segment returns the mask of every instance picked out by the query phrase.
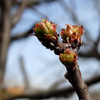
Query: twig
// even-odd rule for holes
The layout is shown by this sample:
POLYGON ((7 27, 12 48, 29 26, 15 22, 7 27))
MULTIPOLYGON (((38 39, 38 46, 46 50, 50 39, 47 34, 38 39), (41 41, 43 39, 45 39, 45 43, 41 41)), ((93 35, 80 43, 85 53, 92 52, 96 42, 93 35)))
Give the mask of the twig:
POLYGON ((12 27, 18 22, 25 8, 27 4, 27 0, 23 0, 21 5, 18 11, 16 16, 14 16, 14 18, 12 20, 12 27))
MULTIPOLYGON (((11 37, 11 41, 19 39, 26 37, 33 32, 32 28, 30 28, 27 32, 23 33, 19 33, 21 34, 16 36, 11 37)), ((34 26, 34 25, 33 24, 33 26, 34 26)))
POLYGON ((20 64, 21 66, 20 67, 24 78, 25 86, 26 89, 29 88, 29 82, 27 74, 25 68, 24 64, 23 59, 21 56, 20 58, 19 61, 20 59, 20 64))
POLYGON ((67 68, 67 72, 68 71, 65 75, 65 78, 69 80, 69 81, 73 86, 79 98, 79 100, 91 100, 88 90, 88 88, 86 84, 84 82, 82 78, 81 73, 77 62, 76 65, 70 68, 67 68))
POLYGON ((82 78, 80 70, 77 62, 78 52, 77 52, 82 45, 83 44, 81 40, 81 37, 83 34, 84 33, 83 26, 73 25, 74 26, 70 25, 65 25, 68 27, 65 29, 61 29, 61 32, 60 33, 63 40, 64 41, 60 42, 58 36, 59 36, 56 31, 57 24, 56 26, 53 22, 49 22, 46 17, 46 20, 42 20, 44 19, 41 20, 44 22, 36 23, 35 28, 32 29, 35 31, 35 34, 34 34, 43 45, 48 48, 52 50, 54 50, 55 54, 59 55, 59 58, 63 65, 65 65, 66 69, 67 69, 68 73, 65 74, 65 79, 66 77, 73 86, 79 98, 79 100, 91 100, 88 90, 88 88, 86 84, 84 82, 82 78))

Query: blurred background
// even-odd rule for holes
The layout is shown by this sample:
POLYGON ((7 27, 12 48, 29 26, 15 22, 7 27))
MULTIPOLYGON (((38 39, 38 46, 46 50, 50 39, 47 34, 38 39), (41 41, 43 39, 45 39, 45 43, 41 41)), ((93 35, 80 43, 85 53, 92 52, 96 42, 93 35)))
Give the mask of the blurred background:
POLYGON ((34 33, 32 29, 35 27, 35 24, 41 21, 41 18, 45 19, 47 17, 48 20, 58 25, 57 30, 58 34, 62 28, 66 28, 64 24, 79 25, 83 25, 83 29, 86 31, 82 37, 82 40, 84 44, 79 51, 79 58, 78 60, 82 74, 82 76, 85 82, 89 87, 89 89, 92 100, 100 100, 100 24, 100 0, 0 0, 0 100, 35 100, 39 99, 39 100, 43 99, 54 100, 79 100, 74 90, 68 81, 64 77, 65 71, 66 71, 65 67, 61 64, 59 60, 59 56, 55 55, 54 52, 47 49, 43 46, 41 44, 35 36, 31 36, 28 34, 34 33))

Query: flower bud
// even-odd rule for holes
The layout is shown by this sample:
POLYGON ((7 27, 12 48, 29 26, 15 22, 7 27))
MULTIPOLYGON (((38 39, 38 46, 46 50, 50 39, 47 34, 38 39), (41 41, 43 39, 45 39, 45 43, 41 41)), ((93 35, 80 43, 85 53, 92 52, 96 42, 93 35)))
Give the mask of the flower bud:
POLYGON ((41 39, 41 38, 45 39, 43 38, 50 39, 48 38, 52 39, 56 39, 57 37, 56 27, 58 26, 53 23, 48 21, 46 17, 46 20, 42 19, 40 19, 44 22, 36 23, 35 28, 32 29, 35 31, 35 35, 36 37, 41 39))
POLYGON ((71 43, 76 39, 80 37, 81 39, 81 37, 85 31, 83 30, 83 26, 73 25, 67 25, 66 23, 67 28, 65 29, 61 29, 61 32, 60 32, 62 39, 66 41, 66 42, 70 42, 71 43))
POLYGON ((76 56, 77 58, 77 54, 71 50, 67 49, 63 52, 65 53, 60 54, 59 57, 60 61, 66 66, 70 66, 75 64, 76 59, 77 60, 76 56))

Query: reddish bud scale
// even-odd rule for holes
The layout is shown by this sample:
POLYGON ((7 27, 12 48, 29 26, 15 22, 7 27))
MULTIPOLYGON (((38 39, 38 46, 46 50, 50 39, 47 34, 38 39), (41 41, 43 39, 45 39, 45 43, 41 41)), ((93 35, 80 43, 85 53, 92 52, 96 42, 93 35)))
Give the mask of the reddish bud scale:
POLYGON ((35 34, 30 34, 30 36, 33 36, 35 34))
POLYGON ((65 25, 68 27, 65 29, 61 29, 61 32, 60 33, 63 40, 67 42, 71 43, 77 39, 82 40, 81 39, 81 37, 85 31, 83 30, 83 26, 73 25, 65 25), (80 39, 79 38, 80 36, 80 39), (68 41, 68 39, 69 39, 69 40, 68 41))
POLYGON ((43 43, 43 39, 45 42, 45 38, 47 42, 47 38, 49 40, 54 40, 58 39, 57 33, 56 30, 57 24, 56 26, 53 22, 49 22, 47 19, 47 18, 46 16, 46 20, 42 19, 40 19, 44 22, 36 23, 35 28, 33 28, 33 31, 35 31, 35 35, 40 41, 42 39, 41 43, 42 41, 43 43))
POLYGON ((70 66, 71 68, 71 65, 74 65, 77 59, 77 54, 75 53, 71 50, 66 49, 64 52, 65 53, 60 54, 59 57, 60 61, 66 66, 70 66))

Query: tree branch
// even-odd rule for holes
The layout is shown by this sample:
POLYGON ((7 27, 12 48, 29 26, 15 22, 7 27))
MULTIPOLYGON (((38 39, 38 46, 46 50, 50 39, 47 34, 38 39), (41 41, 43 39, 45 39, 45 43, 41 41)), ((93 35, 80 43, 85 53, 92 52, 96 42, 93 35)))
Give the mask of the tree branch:
POLYGON ((25 69, 23 61, 23 58, 22 57, 20 58, 21 70, 24 77, 25 84, 25 88, 29 88, 29 83, 27 75, 25 69))
POLYGON ((1 48, 0 46, 1 51, 0 54, 1 52, 0 57, 0 86, 1 88, 2 84, 4 76, 6 62, 7 54, 8 47, 10 42, 10 37, 11 23, 10 12, 9 14, 11 5, 11 0, 10 1, 6 0, 4 2, 3 0, 4 6, 4 10, 3 14, 4 18, 3 23, 3 30, 2 39, 1 48))
POLYGON ((49 22, 46 17, 46 20, 43 20, 43 23, 36 23, 36 25, 34 29, 35 33, 35 35, 42 44, 46 47, 52 50, 54 50, 55 54, 59 55, 59 58, 61 62, 66 68, 68 72, 69 73, 65 74, 65 78, 69 80, 70 84, 71 83, 75 90, 79 98, 79 100, 91 100, 88 90, 88 88, 86 84, 84 82, 82 78, 80 70, 77 62, 78 52, 77 52, 82 45, 83 44, 81 38, 81 37, 83 34, 84 33, 83 26, 73 25, 74 26, 70 25, 65 25, 68 27, 65 29, 61 29, 61 32, 60 33, 63 40, 64 41, 60 42, 58 36, 59 36, 56 31, 56 26, 57 25, 53 24, 54 28, 51 30, 53 30, 50 34, 50 31, 47 31, 51 29, 52 22, 49 22), (76 35, 76 30, 78 30, 77 33, 76 35), (49 26, 47 25, 50 24, 49 26), (44 26, 45 24, 45 28, 44 26), (81 33, 80 31, 81 29, 81 33), (52 36, 51 34, 52 32, 52 36))
MULTIPOLYGON (((23 93, 19 95, 13 96, 13 93, 12 95, 8 95, 8 97, 6 96, 5 98, 5 95, 10 94, 5 91, 2 96, 4 98, 6 99, 4 100, 11 100, 19 98, 23 98, 38 99, 46 99, 52 97, 65 97, 69 96, 73 91, 74 93, 74 88, 72 87, 63 88, 59 89, 54 88, 54 84, 53 87, 53 89, 51 86, 52 89, 46 91, 41 90, 41 91, 36 90, 38 91, 36 92, 32 91, 35 89, 33 88, 34 89, 30 88, 32 89, 28 88, 30 89, 25 89, 24 93, 23 93)), ((100 81, 100 75, 94 75, 96 76, 89 78, 91 79, 86 80, 85 83, 89 86, 90 86, 100 81)))
POLYGON ((88 51, 88 53, 83 53, 79 52, 79 56, 84 58, 87 57, 89 58, 94 57, 99 60, 100 60, 100 55, 99 57, 100 54, 97 52, 94 53, 93 51, 88 51))
POLYGON ((16 15, 16 17, 15 15, 13 19, 12 20, 12 26, 13 28, 15 24, 19 21, 24 10, 27 4, 27 0, 23 0, 21 5, 16 15))
POLYGON ((82 78, 80 70, 77 62, 76 62, 75 66, 72 67, 72 65, 70 68, 66 67, 68 72, 65 74, 65 78, 69 80, 69 81, 73 86, 79 98, 79 100, 91 100, 88 90, 88 88, 86 84, 84 82, 82 78))
MULTIPOLYGON (((30 29, 26 32, 24 33, 20 33, 22 34, 12 37, 11 36, 11 41, 16 40, 21 38, 26 37, 33 32, 32 28, 30 29)), ((33 26, 34 26, 34 25, 33 24, 33 26)))

